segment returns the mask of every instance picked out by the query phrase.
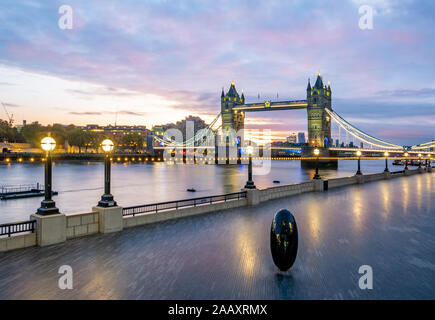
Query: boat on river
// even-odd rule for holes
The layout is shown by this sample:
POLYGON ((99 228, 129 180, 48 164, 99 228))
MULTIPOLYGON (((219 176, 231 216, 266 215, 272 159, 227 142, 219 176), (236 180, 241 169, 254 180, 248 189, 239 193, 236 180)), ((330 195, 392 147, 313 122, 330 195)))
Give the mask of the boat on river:
MULTIPOLYGON (((38 183, 34 184, 14 185, 5 185, 0 187, 0 199, 3 200, 18 199, 22 198, 37 197, 44 196, 45 193, 44 186, 38 183)), ((59 193, 53 190, 52 195, 56 195, 59 193)))

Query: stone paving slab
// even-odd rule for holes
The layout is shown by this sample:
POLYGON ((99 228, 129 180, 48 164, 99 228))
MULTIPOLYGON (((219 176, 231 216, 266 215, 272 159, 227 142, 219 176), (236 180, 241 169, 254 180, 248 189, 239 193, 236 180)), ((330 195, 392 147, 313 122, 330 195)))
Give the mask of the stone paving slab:
POLYGON ((0 299, 380 299, 435 299, 435 191, 431 188, 435 183, 435 174, 422 174, 413 176, 334 189, 321 193, 311 193, 264 203, 254 207, 246 207, 128 229, 118 233, 77 238, 62 244, 41 248, 28 248, 0 254, 0 299), (274 213, 281 208, 288 208, 295 214, 299 230, 299 251, 294 267, 287 272, 281 272, 274 266, 269 249, 270 224, 274 213), (66 264, 73 268, 74 290, 58 289, 59 267, 66 264), (373 290, 360 290, 358 268, 362 265, 370 265, 373 269, 374 279, 373 290))

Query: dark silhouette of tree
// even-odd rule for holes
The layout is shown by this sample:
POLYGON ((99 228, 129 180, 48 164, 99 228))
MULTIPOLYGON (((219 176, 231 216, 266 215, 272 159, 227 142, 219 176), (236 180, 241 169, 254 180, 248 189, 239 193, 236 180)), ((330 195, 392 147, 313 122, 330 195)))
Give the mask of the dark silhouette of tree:
POLYGON ((0 121, 0 141, 17 142, 24 142, 24 139, 22 135, 18 132, 17 128, 11 127, 7 121, 1 120, 0 121))
POLYGON ((130 133, 132 134, 127 134, 122 136, 120 140, 120 144, 125 147, 127 147, 133 152, 137 152, 137 150, 142 148, 144 143, 144 138, 140 135, 136 133, 130 133))
POLYGON ((86 151, 91 141, 91 137, 90 133, 79 128, 71 128, 68 130, 67 137, 68 143, 72 146, 78 147, 79 149, 79 153, 81 153, 82 149, 82 148, 86 148, 86 151))

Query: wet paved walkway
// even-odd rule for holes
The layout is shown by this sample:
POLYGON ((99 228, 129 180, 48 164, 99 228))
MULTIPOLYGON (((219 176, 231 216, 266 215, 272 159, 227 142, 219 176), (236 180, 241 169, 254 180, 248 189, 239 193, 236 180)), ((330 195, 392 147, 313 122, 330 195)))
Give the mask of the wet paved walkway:
POLYGON ((435 174, 418 175, 330 190, 323 193, 313 193, 267 202, 255 207, 248 207, 125 230, 116 234, 92 236, 68 241, 62 244, 44 248, 29 248, 0 254, 0 299, 39 299, 281 299, 375 299, 380 298, 419 299, 435 299, 435 188, 435 174), (295 215, 299 229, 299 251, 294 267, 283 274, 273 265, 269 248, 269 230, 273 215, 279 208, 289 208, 295 215), (74 290, 60 290, 58 286, 58 268, 64 264, 72 266, 74 273, 74 290), (370 265, 373 269, 374 279, 373 290, 360 290, 358 284, 360 265, 370 265))

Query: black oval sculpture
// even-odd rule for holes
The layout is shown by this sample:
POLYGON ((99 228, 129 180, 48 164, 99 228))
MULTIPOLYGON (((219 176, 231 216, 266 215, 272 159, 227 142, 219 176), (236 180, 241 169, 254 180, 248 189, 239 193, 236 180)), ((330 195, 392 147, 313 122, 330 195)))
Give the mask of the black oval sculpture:
POLYGON ((280 209, 275 215, 271 225, 270 242, 272 257, 275 264, 281 271, 287 271, 294 263, 297 255, 298 243, 298 232, 295 218, 289 210, 285 209, 280 209))

